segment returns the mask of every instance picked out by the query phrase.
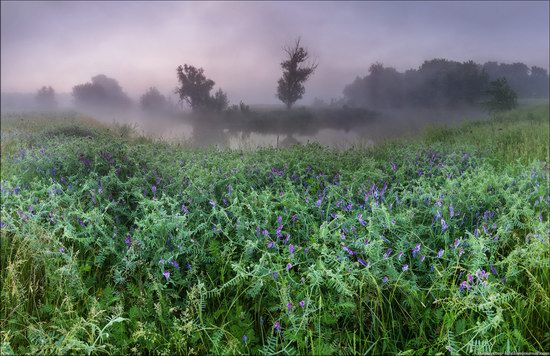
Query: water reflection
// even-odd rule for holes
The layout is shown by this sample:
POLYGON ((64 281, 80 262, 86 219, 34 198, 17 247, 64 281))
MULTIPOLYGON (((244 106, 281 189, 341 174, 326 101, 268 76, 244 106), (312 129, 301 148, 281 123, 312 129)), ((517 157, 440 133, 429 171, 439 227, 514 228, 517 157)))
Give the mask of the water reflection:
POLYGON ((427 125, 453 125, 466 120, 479 119, 483 117, 482 113, 474 110, 452 111, 438 111, 434 110, 416 111, 402 111, 380 113, 366 120, 356 121, 333 119, 317 120, 306 117, 296 122, 290 122, 286 125, 280 121, 222 121, 218 119, 206 118, 191 120, 183 120, 179 118, 148 118, 135 123, 141 132, 147 135, 172 142, 182 143, 200 147, 213 146, 236 149, 252 149, 260 147, 287 147, 297 144, 318 143, 324 146, 344 149, 353 146, 367 146, 382 142, 387 139, 413 136, 424 130, 427 125))

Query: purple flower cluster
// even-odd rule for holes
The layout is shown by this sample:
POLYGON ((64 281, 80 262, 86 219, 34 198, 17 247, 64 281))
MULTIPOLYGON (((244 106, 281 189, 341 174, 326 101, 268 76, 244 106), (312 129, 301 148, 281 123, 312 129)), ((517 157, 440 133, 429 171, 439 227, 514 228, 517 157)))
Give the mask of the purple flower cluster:
POLYGON ((125 242, 128 248, 130 248, 132 245, 132 239, 130 234, 128 234, 125 239, 125 242))
MULTIPOLYGON (((469 273, 467 275, 466 280, 462 281, 459 286, 459 291, 469 290, 474 286, 475 282, 475 278, 477 278, 477 283, 484 286, 484 287, 487 286, 487 281, 489 277, 489 275, 486 271, 482 269, 478 269, 476 272, 475 276, 469 273)), ((497 275, 496 270, 492 272, 496 275, 497 275)), ((491 265, 491 271, 495 267, 491 265)))
POLYGON ((413 257, 417 257, 416 256, 420 250, 421 248, 421 244, 419 243, 417 244, 416 245, 414 249, 412 249, 412 253, 413 257))

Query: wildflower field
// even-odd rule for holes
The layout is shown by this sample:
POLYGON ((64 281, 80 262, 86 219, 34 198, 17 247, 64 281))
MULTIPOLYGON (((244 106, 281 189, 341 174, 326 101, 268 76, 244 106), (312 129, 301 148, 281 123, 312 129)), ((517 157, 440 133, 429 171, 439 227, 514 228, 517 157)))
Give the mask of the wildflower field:
POLYGON ((373 147, 335 150, 312 144, 284 149, 266 148, 251 150, 196 149, 139 137, 126 127, 108 126, 78 116, 10 115, 2 116, 0 294, 1 353, 84 354, 156 353, 161 354, 379 354, 394 353, 465 354, 489 352, 550 352, 549 203, 548 168, 549 106, 545 103, 497 115, 488 121, 472 122, 453 128, 433 127, 416 139, 389 142, 373 147))

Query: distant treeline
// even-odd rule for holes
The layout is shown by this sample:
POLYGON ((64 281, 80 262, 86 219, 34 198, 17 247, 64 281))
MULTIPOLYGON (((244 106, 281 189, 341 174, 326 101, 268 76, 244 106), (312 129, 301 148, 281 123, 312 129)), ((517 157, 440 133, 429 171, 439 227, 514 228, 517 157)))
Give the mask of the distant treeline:
POLYGON ((418 69, 411 69, 402 73, 391 67, 385 67, 380 63, 376 63, 370 66, 368 75, 356 78, 352 83, 346 86, 343 92, 346 104, 353 107, 364 107, 374 109, 381 109, 411 107, 453 107, 479 104, 484 100, 491 81, 501 78, 505 78, 511 87, 520 98, 543 98, 549 96, 549 76, 545 69, 535 66, 530 68, 522 63, 509 64, 493 62, 488 62, 482 65, 469 61, 463 63, 444 59, 432 59, 423 63, 418 69))

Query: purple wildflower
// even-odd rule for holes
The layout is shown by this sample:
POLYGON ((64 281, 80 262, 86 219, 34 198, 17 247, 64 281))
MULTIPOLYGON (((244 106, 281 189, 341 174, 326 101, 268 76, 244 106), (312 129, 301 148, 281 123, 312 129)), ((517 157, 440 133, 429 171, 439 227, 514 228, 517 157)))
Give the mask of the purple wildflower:
POLYGON ((384 255, 385 260, 386 259, 390 256, 393 251, 391 248, 388 248, 384 255))
POLYGON ((458 256, 461 257, 464 252, 464 249, 461 248, 459 251, 459 252, 458 256))
POLYGON ((181 206, 181 210, 185 213, 188 214, 189 212, 186 206, 184 205, 186 204, 182 204, 181 206))
POLYGON ((404 253, 405 252, 401 252, 399 253, 397 258, 399 259, 397 260, 400 260, 404 253))
POLYGON ((292 304, 290 301, 288 304, 287 302, 287 312, 291 313, 289 312, 291 312, 292 304))
POLYGON ((443 248, 442 250, 441 248, 438 252, 437 257, 440 258, 443 256, 444 252, 443 248))
POLYGON ((316 202, 316 204, 315 202, 316 207, 320 207, 322 200, 322 198, 319 198, 316 202))
POLYGON ((386 275, 382 280, 383 284, 387 283, 389 280, 389 279, 386 275))
POLYGON ((270 249, 274 248, 275 244, 273 241, 269 241, 267 245, 268 248, 270 249))
POLYGON ((423 262, 424 261, 426 256, 424 255, 423 254, 420 258, 420 262, 423 262))
POLYGON ((480 230, 476 228, 474 231, 474 236, 477 237, 479 236, 480 230))
POLYGON ((363 260, 364 259, 359 258, 357 259, 360 264, 366 267, 368 267, 368 263, 363 260))
POLYGON ((460 291, 464 291, 464 289, 470 290, 470 286, 467 281, 463 281, 460 285, 459 287, 460 291))
POLYGON ((83 227, 85 227, 85 222, 84 224, 83 220, 79 219, 79 224, 83 227))
POLYGON ((215 201, 211 199, 210 198, 209 203, 213 208, 217 205, 216 204, 215 201))
POLYGON ((305 302, 306 301, 302 300, 299 302, 299 305, 302 309, 305 305, 305 302))
POLYGON ((488 235, 488 231, 487 226, 486 224, 483 224, 483 229, 486 235, 487 233, 488 235))
POLYGON ((132 241, 131 236, 132 235, 128 234, 125 239, 125 242, 128 248, 130 248, 132 244, 132 241))
POLYGON ((421 244, 419 243, 417 244, 416 245, 414 249, 412 249, 412 253, 413 257, 417 257, 416 256, 420 250, 421 248, 421 244))
POLYGON ((276 280, 278 279, 278 271, 277 273, 276 271, 272 273, 272 275, 275 281, 276 280))
POLYGON ((449 212, 451 219, 454 215, 454 209, 452 205, 450 205, 449 208, 449 212))
POLYGON ((297 214, 294 214, 293 216, 292 214, 291 221, 293 221, 293 222, 297 220, 298 218, 297 214))
POLYGON ((366 224, 366 223, 363 219, 362 214, 358 214, 357 218, 358 218, 359 223, 363 226, 367 225, 366 224))
POLYGON ((367 238, 364 243, 365 245, 369 245, 369 241, 367 238))
POLYGON ((247 339, 248 339, 247 335, 243 335, 242 337, 242 341, 245 345, 247 343, 247 339))
POLYGON ((342 247, 345 252, 346 252, 351 256, 355 254, 355 252, 350 249, 346 246, 344 246, 342 247))
POLYGON ((163 276, 167 279, 165 280, 168 280, 170 276, 170 271, 166 270, 163 272, 163 276))
POLYGON ((289 242, 290 236, 287 232, 285 235, 285 240, 283 241, 285 244, 289 242))
POLYGON ((172 260, 171 262, 172 266, 173 266, 177 269, 181 268, 180 267, 177 261, 176 260, 172 260))
POLYGON ((286 267, 286 270, 288 271, 294 266, 289 262, 286 267))
POLYGON ((282 221, 282 216, 279 215, 277 218, 277 224, 281 225, 282 221))
POLYGON ((488 279, 489 275, 486 271, 482 269, 480 271, 479 268, 476 272, 476 276, 481 280, 485 280, 488 279))
POLYGON ((282 233, 283 225, 281 225, 277 228, 276 232, 276 236, 278 240, 279 239, 282 237, 282 233))
POLYGON ((490 268, 492 273, 496 276, 498 276, 498 272, 496 268, 493 264, 490 264, 490 268))
POLYGON ((448 225, 443 218, 442 220, 441 218, 442 231, 443 231, 447 230, 449 226, 448 225))
POLYGON ((470 273, 467 275, 467 281, 472 284, 473 284, 474 280, 473 274, 472 276, 470 273))
POLYGON ((455 250, 460 244, 460 241, 457 239, 455 239, 454 243, 453 245, 455 250))
POLYGON ((269 233, 268 230, 265 229, 262 231, 262 235, 267 237, 268 235, 269 237, 269 233))
POLYGON ((156 197, 156 193, 157 189, 156 185, 152 185, 151 189, 154 195, 154 197, 156 197))
POLYGON ((64 253, 65 251, 65 250, 62 246, 59 250, 60 253, 64 253))
POLYGON ((294 254, 295 253, 295 249, 294 245, 290 244, 292 245, 289 245, 289 250, 290 254, 294 254))
POLYGON ((409 267, 408 264, 406 264, 402 266, 402 270, 403 272, 407 271, 409 267))
POLYGON ((166 262, 162 257, 159 261, 160 264, 164 264, 166 262))
POLYGON ((280 332, 281 329, 281 325, 279 321, 278 321, 277 322, 276 321, 274 325, 274 329, 276 332, 280 332))

